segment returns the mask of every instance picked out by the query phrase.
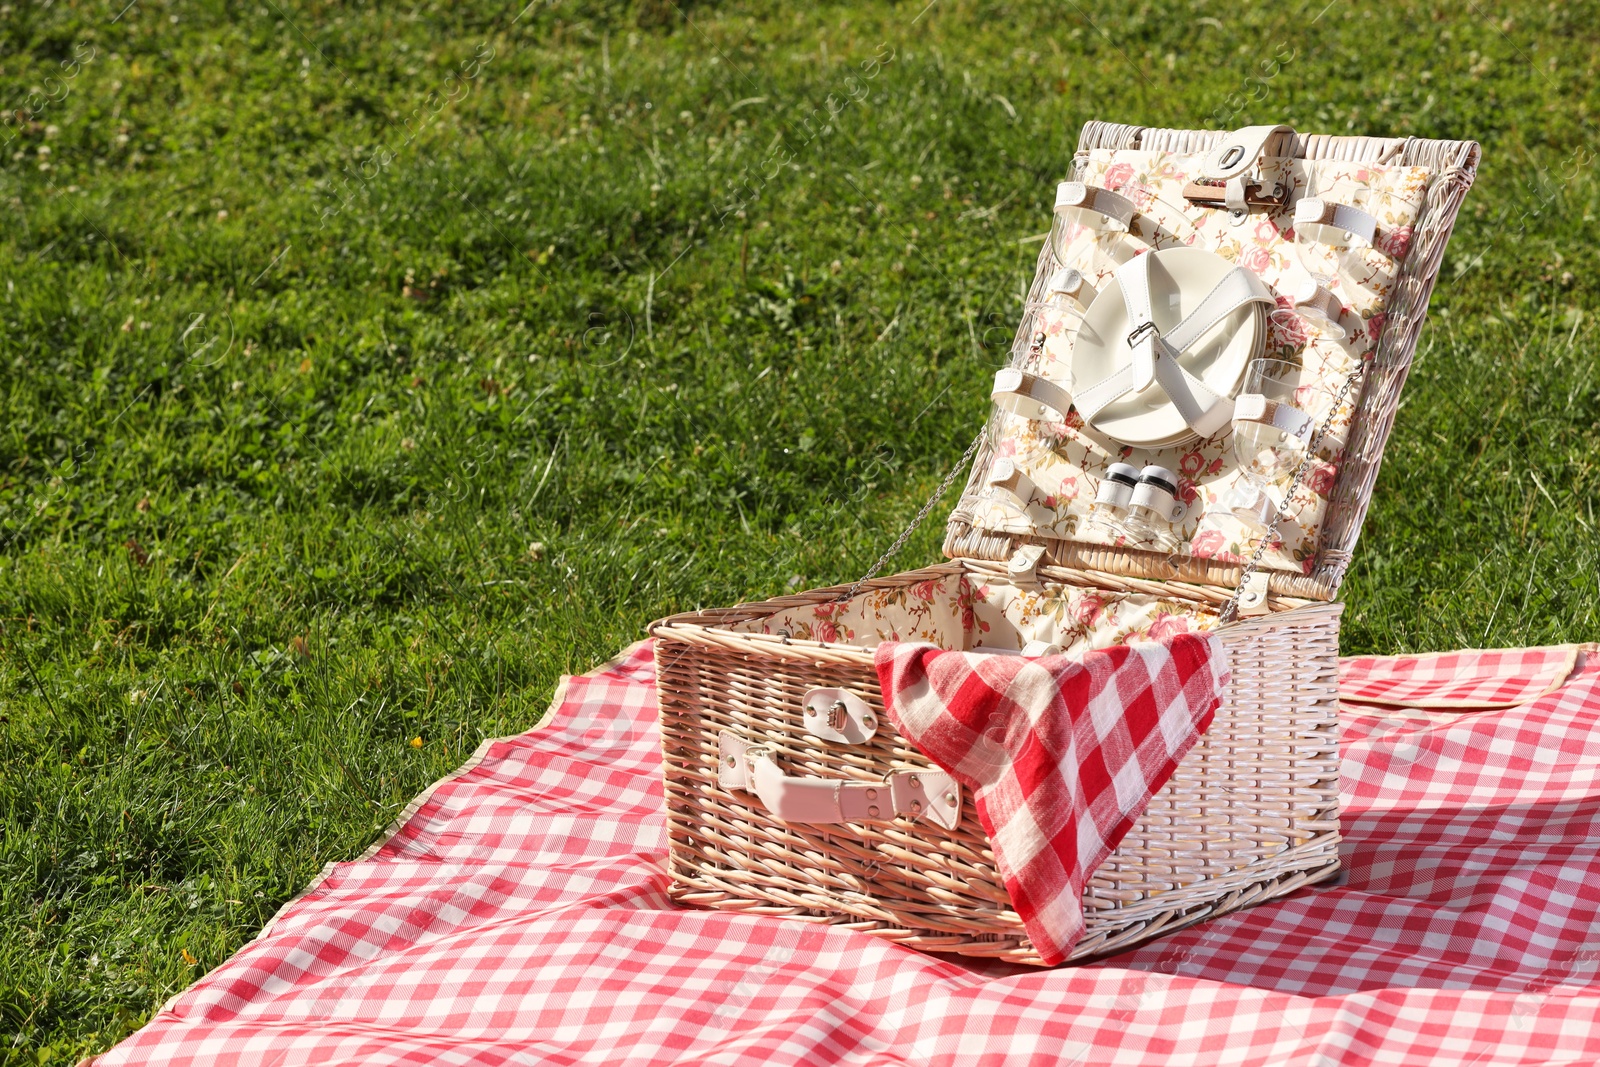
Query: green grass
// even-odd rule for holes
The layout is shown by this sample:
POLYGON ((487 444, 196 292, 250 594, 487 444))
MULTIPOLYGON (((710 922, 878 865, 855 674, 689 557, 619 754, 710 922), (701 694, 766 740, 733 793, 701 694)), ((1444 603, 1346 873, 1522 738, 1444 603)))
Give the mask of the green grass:
MULTIPOLYGON (((0 1062, 62 1062, 110 1045, 246 940, 325 863, 355 856, 417 791, 458 764, 483 738, 528 728, 562 673, 585 669, 637 637, 652 617, 858 576, 913 512, 976 428, 1078 126, 1091 116, 1182 127, 1287 120, 1303 130, 1481 138, 1486 161, 1456 233, 1347 592, 1346 652, 1573 641, 1600 636, 1600 442, 1595 5, 1335 5, 1281 10, 1207 2, 1093 8, 949 1, 874 7, 591 3, 348 5, 300 1, 74 4, 15 1, 0 11, 0 213, 0 1062), (1267 79, 1256 60, 1289 49, 1295 57, 1267 79)), ((939 529, 925 529, 897 563, 936 559, 939 529)))

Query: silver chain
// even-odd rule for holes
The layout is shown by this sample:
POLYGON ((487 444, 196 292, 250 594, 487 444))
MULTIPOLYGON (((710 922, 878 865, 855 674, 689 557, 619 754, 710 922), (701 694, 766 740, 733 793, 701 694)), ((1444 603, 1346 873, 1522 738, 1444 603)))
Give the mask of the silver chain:
POLYGON ((911 535, 921 524, 935 505, 939 502, 979 448, 987 433, 987 427, 979 431, 958 462, 947 474, 910 523, 873 565, 866 574, 833 602, 841 603, 855 597, 863 585, 875 577, 887 563, 904 545, 911 535))
POLYGON ((1317 458, 1317 448, 1327 433, 1353 387, 1365 374, 1368 365, 1362 361, 1347 378, 1339 390, 1331 409, 1307 446, 1306 453, 1283 497, 1284 505, 1274 505, 1275 514, 1242 572, 1238 587, 1219 615, 1219 621, 1224 623, 1236 620, 1240 600, 1251 578, 1258 569, 1266 550, 1276 537, 1279 525, 1286 514, 1284 509, 1292 498, 1307 471, 1317 458))

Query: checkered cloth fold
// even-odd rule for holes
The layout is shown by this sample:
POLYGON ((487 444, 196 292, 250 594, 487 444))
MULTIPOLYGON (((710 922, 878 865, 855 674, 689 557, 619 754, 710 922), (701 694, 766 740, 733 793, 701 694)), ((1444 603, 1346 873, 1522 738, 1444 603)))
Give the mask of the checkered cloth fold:
POLYGON ((1224 647, 1214 635, 1183 634, 1164 640, 1092 651, 1080 657, 1040 657, 944 650, 926 643, 886 642, 876 647, 875 662, 886 708, 900 732, 922 752, 972 790, 979 818, 993 845, 997 867, 1030 939, 1047 964, 1063 961, 1084 932, 1082 898, 1088 879, 1117 845, 1209 725, 1228 680, 1224 647))
POLYGON ((1536 699, 1560 687, 1571 673, 1583 646, 1569 645, 1520 649, 1466 650, 1415 655, 1350 657, 1340 662, 1340 693, 1343 701, 1407 707, 1466 710, 1516 706, 1536 699))

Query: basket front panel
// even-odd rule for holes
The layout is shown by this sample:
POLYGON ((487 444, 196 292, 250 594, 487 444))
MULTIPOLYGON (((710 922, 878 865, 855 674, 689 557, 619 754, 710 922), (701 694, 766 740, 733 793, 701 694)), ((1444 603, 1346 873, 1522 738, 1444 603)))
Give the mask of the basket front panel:
MULTIPOLYGON (((970 795, 965 793, 962 824, 954 831, 906 820, 834 826, 790 825, 771 817, 753 795, 718 787, 718 732, 727 729, 775 749, 786 774, 876 782, 892 770, 926 767, 930 762, 890 728, 871 662, 828 666, 772 657, 749 635, 723 633, 715 646, 675 637, 669 620, 658 631, 657 659, 674 896, 688 903, 843 923, 920 948, 1038 963, 997 872, 970 795), (803 694, 818 687, 849 688, 879 712, 883 729, 865 746, 826 743, 804 732, 803 694)), ((1210 729, 1094 878, 1084 896, 1087 931, 1073 959, 1117 950, 1203 918, 1275 896, 1332 873, 1337 864, 1337 606, 1317 605, 1224 630, 1234 682, 1210 729)))
POLYGON ((798 666, 753 653, 743 654, 661 641, 657 655, 672 871, 680 885, 846 921, 864 919, 927 931, 971 934, 993 929, 1019 931, 1021 927, 994 869, 992 852, 968 797, 956 831, 904 821, 826 827, 784 823, 770 816, 751 793, 722 791, 717 784, 718 733, 726 728, 751 741, 776 747, 778 761, 790 775, 878 782, 891 770, 930 767, 929 761, 885 724, 867 745, 832 745, 805 733, 802 699, 814 687, 841 687, 856 693, 881 714, 883 701, 872 667, 798 666))

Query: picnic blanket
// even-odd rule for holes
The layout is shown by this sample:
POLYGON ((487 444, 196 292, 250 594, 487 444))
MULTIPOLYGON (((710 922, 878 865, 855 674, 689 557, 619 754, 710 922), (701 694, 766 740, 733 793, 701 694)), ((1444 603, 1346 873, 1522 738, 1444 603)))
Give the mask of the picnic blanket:
POLYGON ((1385 694, 1407 678, 1476 678, 1487 654, 1501 656, 1494 685, 1482 680, 1447 710, 1429 706, 1426 685, 1408 691, 1417 706, 1348 704, 1344 747, 1344 870, 1339 880, 1193 927, 1098 964, 1042 970, 923 955, 847 929, 748 915, 677 908, 667 901, 651 646, 642 643, 593 673, 565 681, 543 723, 525 735, 485 743, 467 765, 420 797, 388 837, 358 861, 333 864, 235 956, 167 1004, 145 1028, 93 1062, 101 1065, 376 1064, 1211 1064, 1322 1067, 1345 1063, 1595 1064, 1600 1057, 1600 655, 1591 647, 1344 661, 1344 683, 1355 692, 1377 677, 1385 694), (1473 691, 1490 693, 1495 708, 1470 704, 1473 691), (1525 702, 1504 706, 1505 692, 1525 693, 1525 702))
POLYGON ((1091 651, 1083 655, 1034 658, 948 650, 927 643, 890 641, 878 644, 874 656, 885 707, 901 735, 972 791, 980 821, 993 847, 995 863, 1028 936, 1046 964, 1063 962, 1085 932, 1082 897, 1089 878, 1116 847, 1212 721, 1227 682, 1226 651, 1216 635, 1184 633, 1161 640, 1091 651))

